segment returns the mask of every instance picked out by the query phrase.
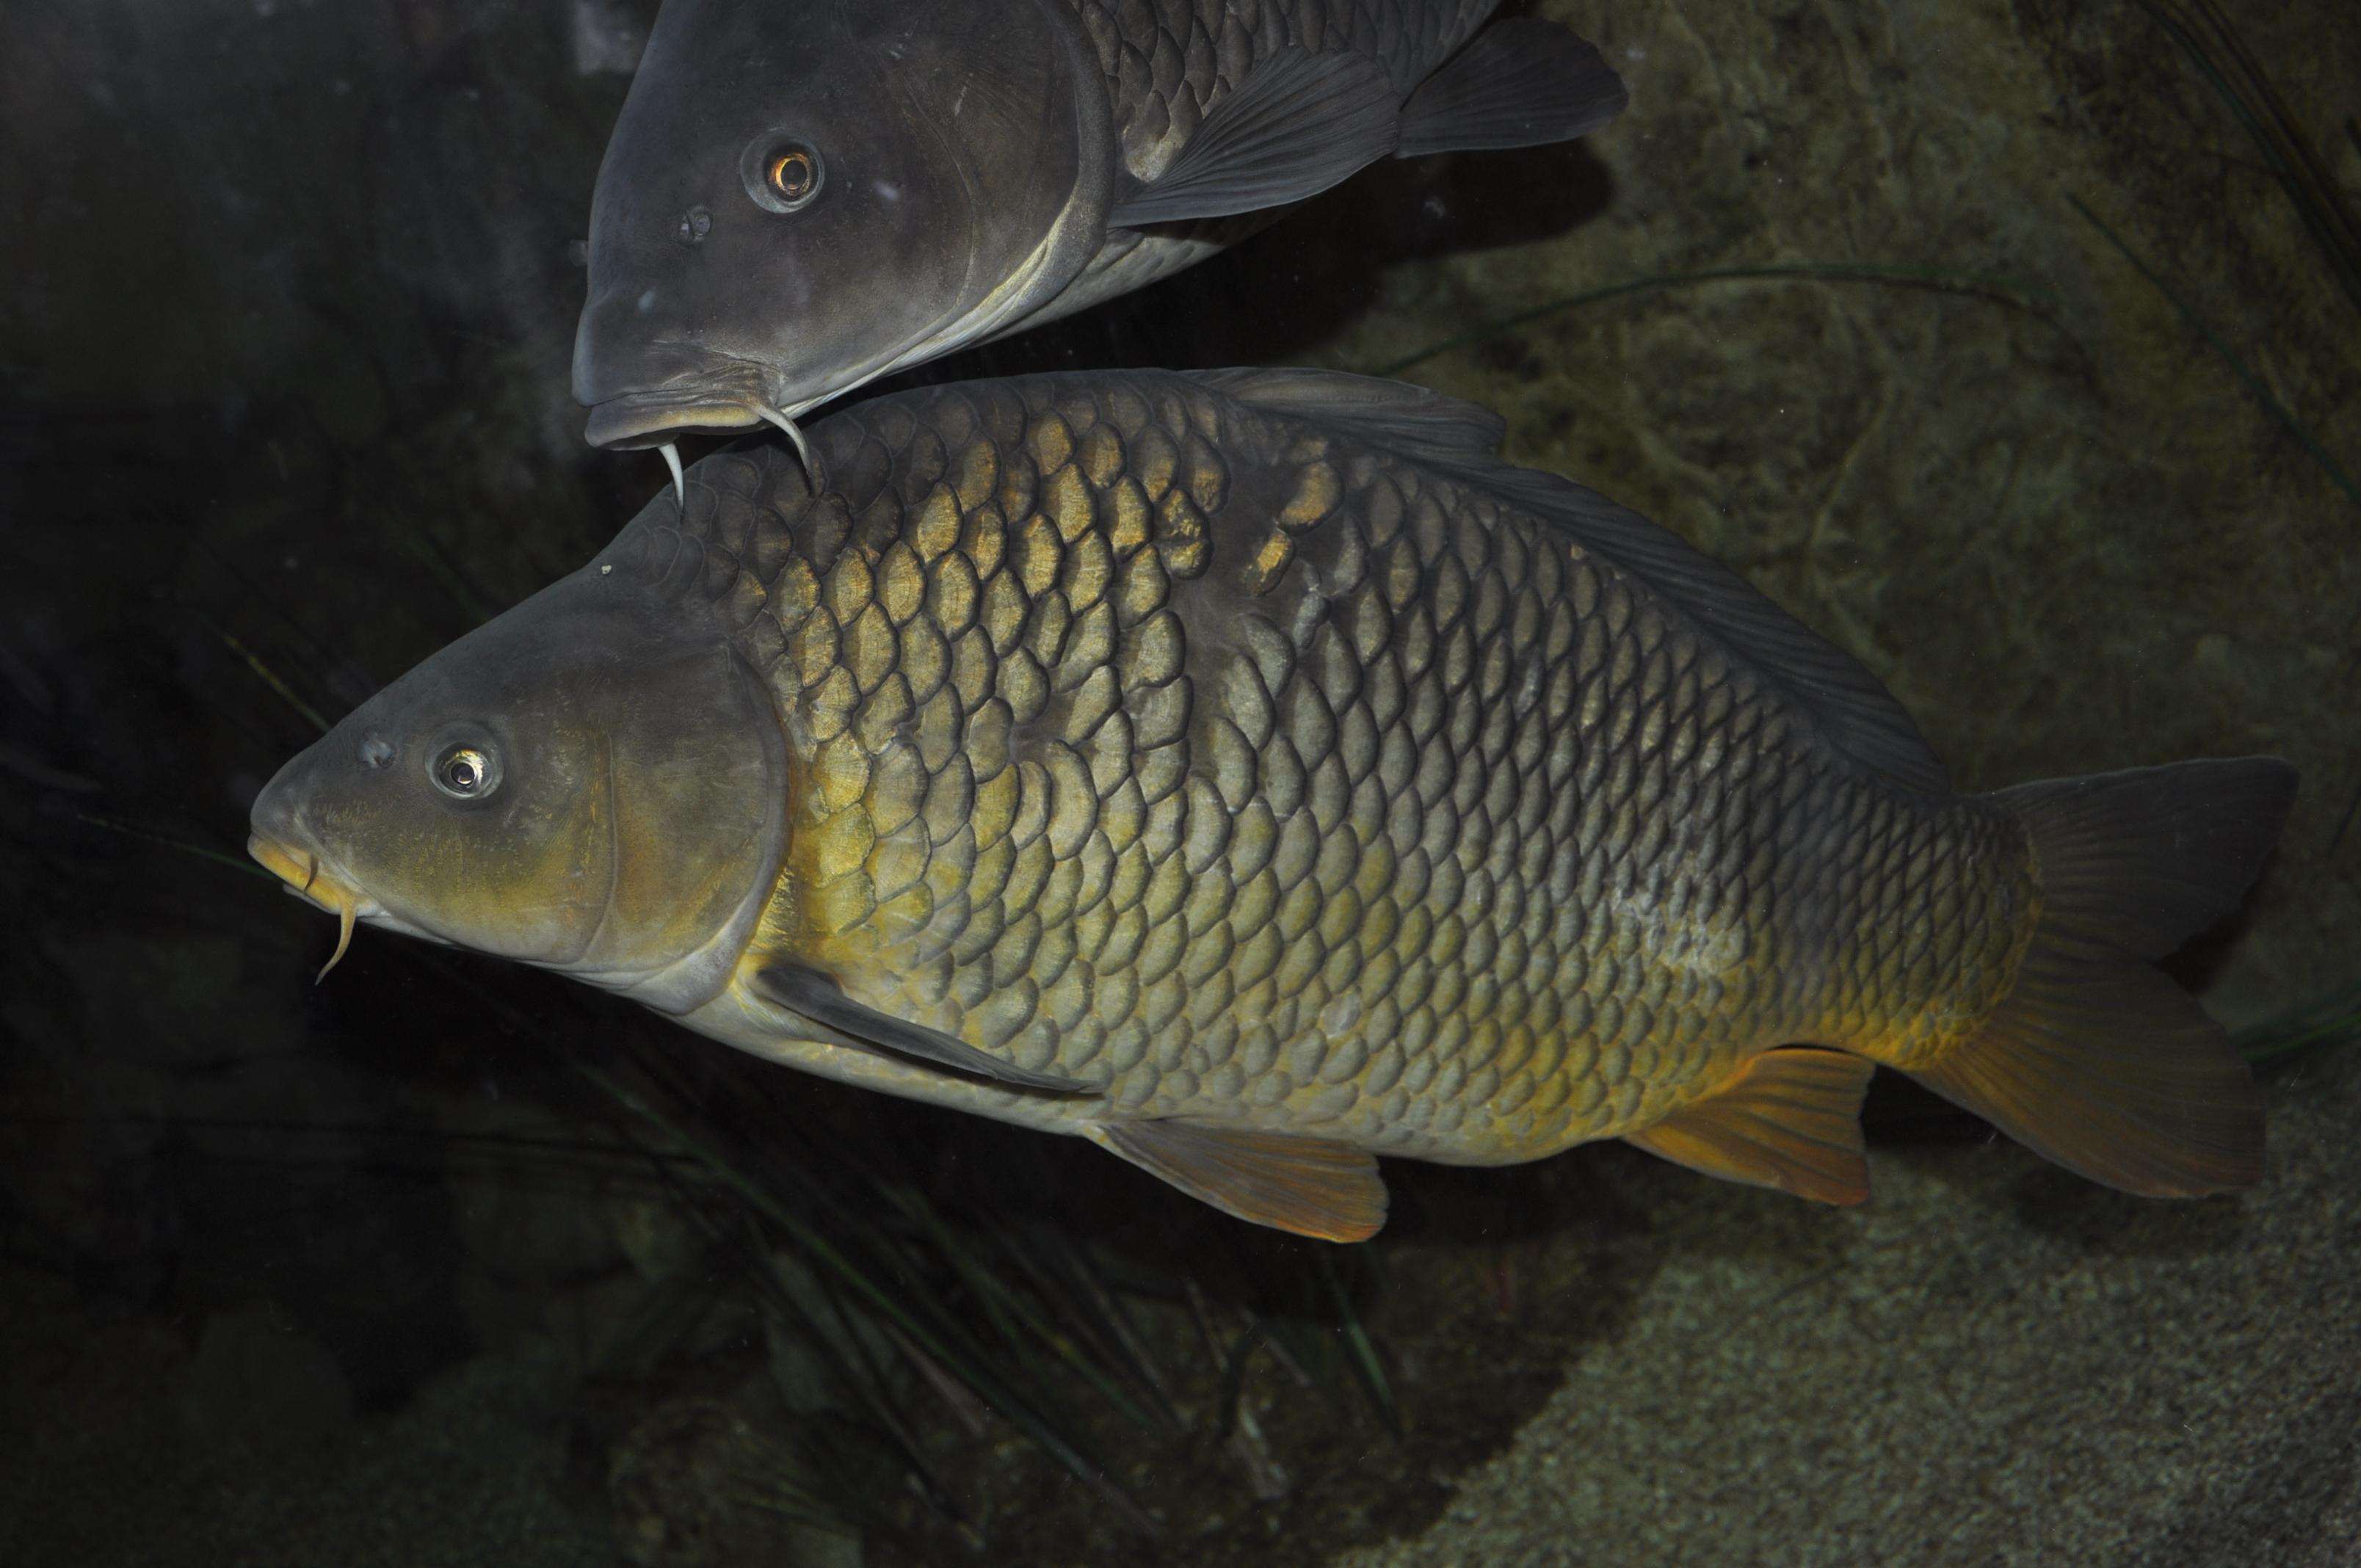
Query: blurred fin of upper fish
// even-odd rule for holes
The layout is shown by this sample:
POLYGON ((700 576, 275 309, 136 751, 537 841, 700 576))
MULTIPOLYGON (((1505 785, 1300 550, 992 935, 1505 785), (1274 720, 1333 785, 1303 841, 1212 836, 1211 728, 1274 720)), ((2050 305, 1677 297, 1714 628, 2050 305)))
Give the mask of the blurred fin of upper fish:
POLYGON ((593 196, 587 300, 577 339, 573 385, 598 445, 664 446, 684 430, 785 429, 810 407, 882 375, 1121 294, 1204 258, 1378 158, 1565 141, 1608 123, 1627 103, 1623 83, 1593 47, 1555 24, 1526 17, 1483 25, 1497 0, 1233 0, 1209 6, 1193 0, 874 0, 854 6, 805 0, 666 0, 609 146, 593 196))
POLYGON ((2296 775, 2275 758, 2196 762, 1957 795, 1906 714, 1865 669, 1673 533, 1569 481, 1499 462, 1496 417, 1421 389, 1324 372, 1068 374, 941 387, 876 400, 814 424, 825 489, 776 442, 749 443, 704 459, 589 565, 424 662, 286 765, 253 807, 254 853, 312 902, 352 918, 566 970, 739 1047, 831 1078, 1082 1137, 1242 1218, 1341 1241, 1373 1234, 1387 1211, 1374 1155, 1507 1164, 1610 1136, 1710 1174, 1843 1204, 1868 1192, 1858 1108, 1874 1064, 1901 1069, 2074 1171, 2135 1193, 2191 1196, 2253 1183, 2261 1174, 2262 1105, 2224 1032, 2153 962, 2235 906, 2278 839, 2296 775))

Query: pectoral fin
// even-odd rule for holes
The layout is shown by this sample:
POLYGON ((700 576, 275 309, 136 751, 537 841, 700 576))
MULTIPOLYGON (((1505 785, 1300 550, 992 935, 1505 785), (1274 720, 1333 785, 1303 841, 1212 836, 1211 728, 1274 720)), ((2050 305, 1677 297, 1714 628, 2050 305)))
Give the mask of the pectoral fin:
POLYGON ((1870 1061, 1840 1052, 1817 1048, 1781 1048, 1753 1058, 1717 1093, 1638 1132, 1626 1135, 1625 1140, 1657 1156, 1718 1178, 1777 1189, 1822 1202, 1853 1205, 1868 1197, 1868 1179, 1859 1120, 1860 1106, 1873 1069, 1870 1061))
POLYGON ((839 1035, 857 1046, 894 1057, 911 1059, 966 1075, 1026 1088, 1061 1092, 1088 1092, 1091 1086, 1071 1079, 1021 1069, 945 1033, 879 1012, 848 997, 834 980, 811 969, 792 965, 771 965, 754 974, 752 985, 763 998, 839 1035))
POLYGON ((1119 195, 1107 224, 1117 228, 1221 216, 1283 205, 1315 194, 1394 150, 1400 101, 1384 68, 1369 57, 1349 53, 1311 53, 1297 44, 1273 53, 1217 104, 1162 174, 1119 195))
POLYGON ((1089 1133, 1094 1141, 1183 1191, 1243 1220, 1336 1243, 1364 1241, 1383 1226, 1389 1198, 1372 1155, 1346 1145, 1302 1136, 1175 1119, 1103 1124, 1089 1133))

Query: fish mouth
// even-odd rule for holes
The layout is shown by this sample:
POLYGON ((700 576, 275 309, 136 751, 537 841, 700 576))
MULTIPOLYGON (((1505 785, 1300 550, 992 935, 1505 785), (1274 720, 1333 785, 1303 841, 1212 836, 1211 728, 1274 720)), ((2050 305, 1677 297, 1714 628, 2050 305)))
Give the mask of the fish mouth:
POLYGON ((315 983, 334 969, 347 948, 358 916, 379 913, 377 905, 354 887, 327 872, 318 856, 308 850, 292 848, 258 831, 250 835, 247 848, 251 857, 287 883, 287 891, 339 917, 339 935, 335 949, 315 977, 315 983))
POLYGON ((730 431, 770 425, 781 431, 794 446, 815 494, 825 485, 824 471, 793 415, 812 405, 807 400, 785 411, 763 400, 758 367, 745 367, 657 388, 628 391, 593 404, 585 436, 592 444, 609 450, 659 449, 671 470, 676 498, 686 506, 686 485, 675 437, 691 430, 730 431))
POLYGON ((585 434, 591 444, 609 450, 630 450, 660 447, 692 431, 739 431, 768 422, 757 386, 741 385, 734 378, 699 384, 629 391, 592 405, 585 434))
POLYGON ((623 373, 610 378, 578 370, 575 395, 590 411, 585 435, 592 444, 609 450, 644 449, 671 444, 678 435, 696 431, 736 431, 761 425, 774 411, 761 364, 678 344, 664 344, 634 364, 615 367, 623 373))

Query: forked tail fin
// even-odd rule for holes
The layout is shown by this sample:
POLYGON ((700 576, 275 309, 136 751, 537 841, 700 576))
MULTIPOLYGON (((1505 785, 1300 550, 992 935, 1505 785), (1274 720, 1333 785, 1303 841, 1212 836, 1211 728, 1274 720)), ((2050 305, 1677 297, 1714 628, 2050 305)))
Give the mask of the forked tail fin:
POLYGON ((2151 963, 2234 908, 2276 842, 2297 784, 2295 769, 2276 758, 2195 762, 2019 786, 1999 794, 2027 828, 2035 855, 2042 913, 2010 992, 1976 1035, 1914 1075, 2054 1161, 2108 1186, 2150 1196, 2196 1196, 2254 1183, 2261 1175, 2264 1117, 2249 1070, 2215 1021, 2151 963))

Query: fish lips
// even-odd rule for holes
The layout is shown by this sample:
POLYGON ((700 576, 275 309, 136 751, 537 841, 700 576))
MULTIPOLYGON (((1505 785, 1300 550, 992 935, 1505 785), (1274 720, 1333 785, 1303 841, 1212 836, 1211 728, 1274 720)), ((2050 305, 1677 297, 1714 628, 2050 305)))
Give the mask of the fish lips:
POLYGON ((294 834, 279 835, 258 830, 249 834, 247 848, 250 857, 281 879, 288 891, 327 912, 341 913, 347 905, 358 912, 378 913, 374 901, 326 867, 317 852, 292 841, 294 834))
POLYGON ((585 436, 592 445, 609 450, 643 449, 664 445, 690 432, 742 430, 765 423, 752 389, 719 384, 629 391, 592 405, 585 436))
POLYGON ((619 356, 620 362, 599 365, 592 351, 593 341, 587 323, 577 347, 574 395, 591 411, 585 435, 592 444, 608 449, 636 449, 663 445, 687 431, 737 431, 764 423, 763 411, 769 401, 763 368, 757 363, 678 343, 660 345, 651 352, 619 356))

